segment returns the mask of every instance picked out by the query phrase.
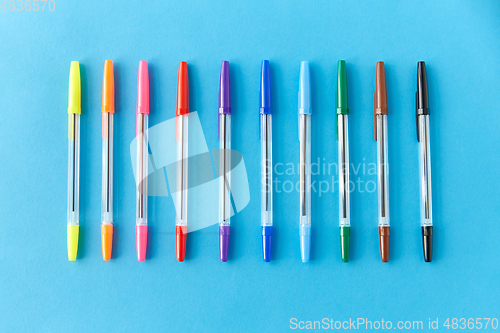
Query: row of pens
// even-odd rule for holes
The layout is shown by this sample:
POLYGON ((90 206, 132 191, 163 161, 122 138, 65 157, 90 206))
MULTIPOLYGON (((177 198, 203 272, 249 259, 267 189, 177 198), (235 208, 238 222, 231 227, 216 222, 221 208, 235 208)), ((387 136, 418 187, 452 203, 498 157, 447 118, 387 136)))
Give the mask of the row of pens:
MULTIPOLYGON (((309 262, 311 241, 311 88, 308 62, 304 61, 300 64, 300 74, 298 100, 300 165, 300 192, 299 231, 301 258, 303 262, 309 262)), ((378 206, 378 228, 381 260, 388 263, 390 236, 387 121, 388 107, 384 62, 377 62, 374 101, 374 137, 377 144, 378 206)), ((263 60, 261 68, 260 97, 261 179, 261 227, 263 260, 268 263, 271 259, 273 227, 272 106, 269 61, 263 60)), ((219 165, 221 172, 219 187, 219 249, 221 262, 227 262, 230 236, 231 189, 231 108, 229 62, 223 61, 221 67, 218 109, 219 137, 221 151, 219 165)), ((79 228, 79 178, 81 97, 79 62, 73 61, 70 69, 68 114, 69 136, 67 241, 69 261, 74 261, 77 256, 79 228)), ((148 226, 147 215, 148 138, 149 88, 148 66, 146 61, 139 61, 137 88, 136 130, 137 140, 137 179, 136 240, 137 260, 144 261, 146 257, 148 226)), ((114 86, 113 62, 106 59, 104 69, 102 103, 102 183, 101 238, 103 260, 110 260, 113 240, 113 144, 114 86)), ((416 120, 417 138, 419 144, 422 242, 425 263, 432 261, 432 212, 428 93, 425 62, 417 62, 416 120)), ((339 186, 339 228, 342 262, 348 262, 350 249, 350 219, 348 105, 346 63, 342 59, 338 64, 336 100, 335 104, 338 146, 339 186)), ((179 62, 177 89, 176 124, 177 157, 178 161, 177 181, 181 190, 175 199, 179 208, 176 215, 175 234, 177 262, 184 261, 187 235, 188 195, 187 187, 188 163, 187 131, 189 110, 188 71, 186 62, 179 62)))

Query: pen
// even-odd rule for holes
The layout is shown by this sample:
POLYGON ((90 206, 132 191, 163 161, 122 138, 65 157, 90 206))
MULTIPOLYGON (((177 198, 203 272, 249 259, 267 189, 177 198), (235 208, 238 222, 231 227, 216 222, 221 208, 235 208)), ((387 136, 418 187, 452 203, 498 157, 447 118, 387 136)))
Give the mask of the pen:
POLYGON ((218 113, 219 125, 220 158, 219 163, 219 171, 221 174, 219 184, 219 249, 221 262, 227 262, 230 231, 230 224, 231 206, 230 195, 231 177, 230 173, 231 167, 231 121, 230 84, 229 65, 228 61, 223 61, 221 66, 220 79, 219 102, 219 109, 218 113))
POLYGON ((310 82, 309 65, 307 61, 302 61, 300 69, 299 89, 298 98, 299 128, 300 160, 300 217, 299 228, 301 255, 302 262, 308 262, 310 257, 311 229, 311 138, 311 118, 310 89, 310 82))
POLYGON ((149 104, 149 85, 148 66, 146 61, 140 61, 139 66, 137 89, 136 133, 137 139, 137 178, 138 182, 137 189, 136 235, 136 243, 137 257, 138 261, 144 261, 146 256, 148 224, 147 220, 148 184, 147 178, 148 174, 148 161, 149 157, 148 146, 148 126, 149 104))
POLYGON ((72 60, 70 68, 69 87, 68 110, 68 137, 69 141, 68 158, 68 202, 67 225, 67 236, 68 258, 71 261, 76 260, 78 247, 79 229, 79 184, 80 162, 80 125, 81 103, 81 88, 79 63, 72 60))
POLYGON ((263 260, 270 263, 271 257, 272 234, 273 216, 273 175, 272 152, 272 117, 271 94, 269 60, 263 60, 261 67, 260 98, 260 113, 261 157, 261 221, 263 260))
POLYGON ((176 123, 177 159, 177 191, 176 196, 178 211, 176 218, 176 225, 175 229, 176 241, 176 256, 178 262, 183 262, 185 257, 187 232, 187 209, 188 157, 188 125, 189 103, 188 71, 186 62, 180 62, 178 71, 177 92, 176 123))
POLYGON ((340 179, 339 184, 339 222, 340 232, 341 252, 342 262, 348 262, 350 250, 350 203, 349 180, 349 151, 348 128, 348 116, 349 112, 348 103, 347 86, 346 65, 344 60, 340 60, 338 63, 337 88, 336 101, 338 154, 339 174, 340 179))
POLYGON ((113 62, 110 60, 106 60, 105 63, 103 77, 102 110, 102 192, 101 215, 101 240, 103 260, 107 261, 111 259, 113 232, 113 117, 115 109, 114 102, 114 85, 113 62))
POLYGON ((418 62, 417 69, 416 115, 417 139, 419 143, 420 186, 421 202, 420 200, 421 221, 423 245, 424 257, 425 262, 432 262, 433 233, 432 210, 431 168, 430 144, 429 121, 430 112, 428 105, 428 92, 425 62, 418 62))
POLYGON ((377 62, 376 67, 376 75, 374 101, 374 134, 377 145, 378 193, 378 218, 379 240, 380 253, 382 262, 388 262, 389 258, 390 231, 389 204, 389 191, 388 168, 388 149, 387 126, 388 105, 387 100, 386 80, 384 62, 377 62))

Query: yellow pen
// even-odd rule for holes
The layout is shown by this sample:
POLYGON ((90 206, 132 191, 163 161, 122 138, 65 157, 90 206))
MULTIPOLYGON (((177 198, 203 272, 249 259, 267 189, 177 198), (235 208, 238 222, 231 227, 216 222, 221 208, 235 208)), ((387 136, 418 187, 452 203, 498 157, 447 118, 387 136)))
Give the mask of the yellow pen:
POLYGON ((69 86, 68 113, 68 137, 69 141, 68 150, 68 202, 67 225, 67 235, 68 257, 70 261, 76 260, 78 246, 79 228, 79 185, 80 151, 80 125, 81 103, 81 95, 80 72, 79 63, 72 60, 70 69, 69 86))

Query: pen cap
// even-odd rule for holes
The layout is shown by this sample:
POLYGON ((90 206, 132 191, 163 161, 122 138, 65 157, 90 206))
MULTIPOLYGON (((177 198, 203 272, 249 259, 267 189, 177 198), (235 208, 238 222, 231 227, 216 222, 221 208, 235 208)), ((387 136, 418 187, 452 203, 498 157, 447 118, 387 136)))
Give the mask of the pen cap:
POLYGON ((420 115, 424 115, 429 114, 428 95, 427 79, 425 62, 421 61, 422 62, 418 62, 417 69, 417 96, 416 101, 417 113, 420 115))
POLYGON ((301 62, 300 72, 299 85, 298 102, 299 114, 311 114, 311 109, 310 96, 311 92, 310 87, 310 77, 309 64, 306 60, 301 62))
POLYGON ((177 92, 177 97, 176 116, 184 115, 189 113, 189 94, 188 73, 187 62, 180 62, 178 71, 177 92))
POLYGON ((376 115, 387 115, 388 113, 387 93, 386 84, 385 67, 383 62, 379 61, 376 65, 376 78, 375 82, 374 105, 374 133, 375 141, 377 141, 377 134, 376 115))
POLYGON ((220 79, 219 100, 219 114, 231 114, 231 109, 230 86, 230 82, 229 61, 223 61, 221 65, 220 79))
POLYGON ((114 83, 113 64, 112 60, 105 60, 104 70, 103 75, 103 80, 102 103, 102 113, 114 113, 115 109, 114 96, 114 83))
POLYGON ((337 84, 336 103, 336 114, 349 114, 348 102, 347 85, 346 64, 344 60, 340 60, 338 63, 337 84))
POLYGON ((421 61, 417 65, 417 81, 416 104, 416 117, 417 141, 421 142, 420 141, 419 130, 419 124, 418 117, 421 115, 430 115, 430 112, 428 102, 428 91, 427 82, 426 69, 425 62, 421 61))
POLYGON ((79 61, 72 61, 70 68, 69 85, 68 110, 68 114, 81 114, 81 87, 80 74, 79 61))
POLYGON ((269 60, 262 60, 261 71, 260 94, 260 110, 259 110, 261 114, 272 114, 271 97, 270 71, 269 64, 269 60))
POLYGON ((385 67, 383 62, 379 61, 376 65, 376 80, 375 85, 374 108, 374 114, 388 114, 387 92, 386 85, 385 67))
POLYGON ((140 61, 139 66, 137 86, 137 113, 149 114, 149 85, 148 66, 146 61, 140 61))

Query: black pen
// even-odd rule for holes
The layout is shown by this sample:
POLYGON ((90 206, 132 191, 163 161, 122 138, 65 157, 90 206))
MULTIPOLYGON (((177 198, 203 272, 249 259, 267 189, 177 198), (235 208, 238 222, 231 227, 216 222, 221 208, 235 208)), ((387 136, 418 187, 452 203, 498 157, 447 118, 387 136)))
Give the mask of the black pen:
POLYGON ((430 144, 429 121, 430 113, 428 103, 428 92, 426 70, 425 63, 422 61, 418 63, 416 103, 416 116, 417 138, 419 145, 420 182, 420 187, 421 201, 420 205, 422 234, 424 257, 425 262, 432 262, 433 233, 432 210, 431 168, 430 144))

